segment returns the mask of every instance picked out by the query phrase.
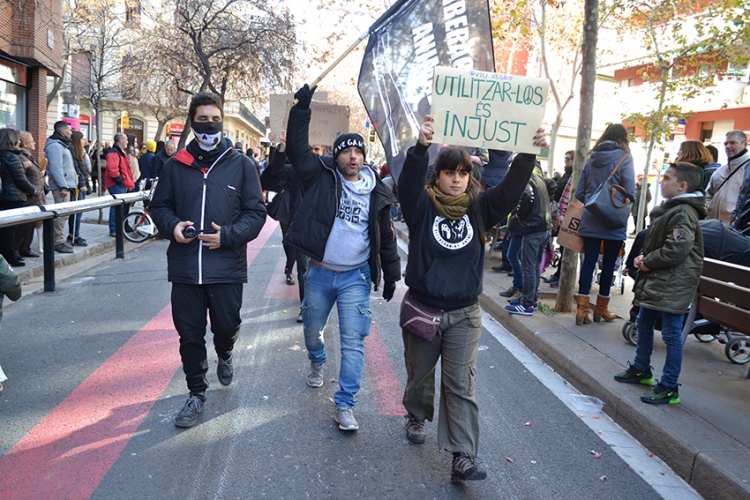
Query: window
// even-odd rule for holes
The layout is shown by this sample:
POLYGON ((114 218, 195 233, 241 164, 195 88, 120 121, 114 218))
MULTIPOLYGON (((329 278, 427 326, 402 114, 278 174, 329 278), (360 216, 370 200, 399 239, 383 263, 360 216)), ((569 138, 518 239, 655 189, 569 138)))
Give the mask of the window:
POLYGON ((140 19, 141 11, 141 7, 140 0, 127 0, 126 5, 126 23, 138 22, 140 19))
POLYGON ((627 81, 627 86, 630 87, 634 87, 635 85, 635 78, 629 78, 627 81))
POLYGON ((704 143, 710 142, 713 134, 714 122, 712 121, 710 122, 703 122, 701 125, 701 135, 699 140, 704 143))

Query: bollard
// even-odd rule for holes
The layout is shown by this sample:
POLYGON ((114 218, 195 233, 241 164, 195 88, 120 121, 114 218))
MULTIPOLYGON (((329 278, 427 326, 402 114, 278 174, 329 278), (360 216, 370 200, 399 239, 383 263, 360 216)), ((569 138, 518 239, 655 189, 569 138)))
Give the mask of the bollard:
POLYGON ((43 251, 44 273, 44 292, 55 292, 55 261, 54 238, 54 218, 49 218, 44 220, 43 221, 43 251))
POLYGON ((115 230, 116 238, 116 259, 124 259, 124 239, 123 228, 124 208, 124 204, 115 205, 116 232, 115 230))

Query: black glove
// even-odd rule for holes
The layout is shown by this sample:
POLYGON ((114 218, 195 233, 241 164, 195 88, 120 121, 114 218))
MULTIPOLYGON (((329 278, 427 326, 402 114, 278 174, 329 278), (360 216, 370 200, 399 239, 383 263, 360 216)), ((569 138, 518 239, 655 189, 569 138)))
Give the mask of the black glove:
POLYGON ((393 298, 396 287, 396 283, 394 282, 389 282, 387 280, 384 284, 383 291, 383 297, 386 301, 390 301, 393 298))
POLYGON ((306 84, 296 92, 294 96, 297 101, 296 107, 301 110, 305 110, 309 109, 310 103, 312 99, 314 93, 317 87, 311 88, 306 84))
POLYGON ((118 185, 119 185, 123 183, 123 179, 122 176, 118 176, 111 179, 118 185))

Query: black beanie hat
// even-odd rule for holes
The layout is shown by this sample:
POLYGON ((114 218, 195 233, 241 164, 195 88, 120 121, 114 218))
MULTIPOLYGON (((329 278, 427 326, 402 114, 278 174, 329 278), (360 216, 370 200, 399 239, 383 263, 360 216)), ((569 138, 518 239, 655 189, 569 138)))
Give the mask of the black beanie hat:
POLYGON ((333 149, 333 158, 335 162, 338 155, 345 149, 352 147, 358 147, 362 152, 363 156, 366 156, 363 138, 357 134, 348 133, 346 134, 341 134, 335 139, 333 149))

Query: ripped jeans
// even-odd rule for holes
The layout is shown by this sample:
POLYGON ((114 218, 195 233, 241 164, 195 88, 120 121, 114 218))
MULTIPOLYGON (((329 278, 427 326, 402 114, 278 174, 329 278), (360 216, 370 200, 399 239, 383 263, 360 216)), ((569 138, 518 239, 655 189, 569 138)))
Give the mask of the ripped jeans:
POLYGON ((341 362, 338 380, 340 389, 334 393, 336 408, 350 408, 356 405, 355 396, 360 389, 364 360, 364 341, 370 330, 371 314, 369 302, 371 282, 369 265, 365 265, 357 269, 344 272, 331 271, 311 262, 305 275, 305 297, 302 304, 302 314, 305 343, 309 361, 319 364, 324 364, 327 358, 324 337, 324 330, 335 302, 338 310, 341 348, 341 362))

